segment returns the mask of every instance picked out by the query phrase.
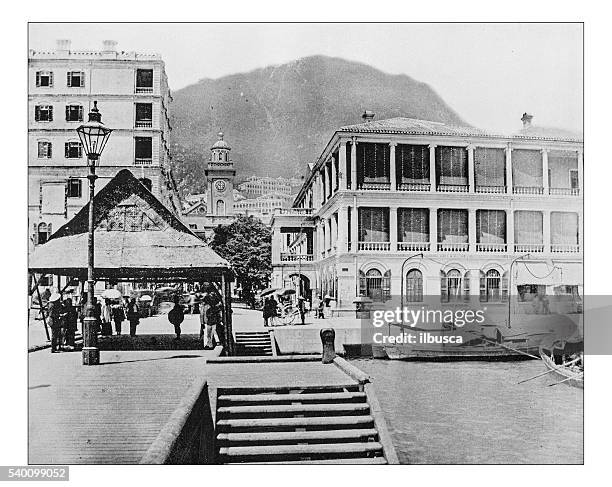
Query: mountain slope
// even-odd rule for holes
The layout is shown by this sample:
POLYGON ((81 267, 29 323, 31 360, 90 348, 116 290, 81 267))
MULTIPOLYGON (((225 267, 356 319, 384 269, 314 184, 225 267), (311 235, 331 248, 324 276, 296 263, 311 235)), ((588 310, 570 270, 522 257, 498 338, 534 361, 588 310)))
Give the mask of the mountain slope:
POLYGON ((176 178, 183 190, 197 191, 203 188, 205 163, 209 156, 209 149, 216 139, 216 134, 220 129, 226 134, 225 139, 230 144, 239 179, 252 174, 289 177, 304 174, 306 164, 316 159, 335 130, 340 126, 359 122, 364 109, 374 110, 377 119, 403 116, 459 124, 466 124, 427 84, 419 82, 405 75, 390 75, 364 64, 322 56, 314 56, 277 66, 272 66, 245 73, 227 76, 217 79, 204 79, 173 94, 174 101, 171 106, 171 140, 176 178))

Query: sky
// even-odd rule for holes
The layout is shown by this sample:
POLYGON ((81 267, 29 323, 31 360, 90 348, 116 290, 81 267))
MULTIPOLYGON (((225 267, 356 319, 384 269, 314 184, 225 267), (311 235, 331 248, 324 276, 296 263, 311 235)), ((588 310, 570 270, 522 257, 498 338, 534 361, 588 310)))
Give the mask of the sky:
POLYGON ((117 40, 119 50, 160 53, 164 59, 171 89, 175 91, 204 78, 215 78, 319 54, 359 61, 391 74, 404 74, 429 85, 468 123, 484 129, 511 133, 520 128, 522 112, 534 114, 534 124, 582 131, 583 104, 583 47, 582 24, 358 24, 173 24, 169 23, 47 24, 29 24, 29 48, 34 49, 54 49, 56 38, 70 38, 74 49, 100 49, 104 39, 117 40))

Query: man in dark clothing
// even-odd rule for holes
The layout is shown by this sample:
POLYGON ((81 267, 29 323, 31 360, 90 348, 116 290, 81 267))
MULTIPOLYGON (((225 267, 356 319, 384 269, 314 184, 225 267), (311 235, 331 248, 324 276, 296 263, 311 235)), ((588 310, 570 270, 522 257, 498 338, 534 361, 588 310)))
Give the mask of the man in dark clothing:
POLYGON ((306 313, 305 306, 305 300, 303 296, 299 296, 297 300, 298 309, 300 316, 301 320, 301 324, 304 325, 305 323, 305 311, 306 313))
POLYGON ((77 325, 78 317, 77 309, 73 306, 71 298, 67 298, 64 302, 64 307, 63 311, 64 317, 65 341, 65 345, 69 350, 73 350, 75 345, 75 334, 77 329, 77 325))
POLYGON ((117 336, 121 336, 122 326, 122 321, 126 319, 125 313, 122 304, 114 304, 111 309, 111 313, 115 326, 115 331, 117 336))
POLYGON ((48 323, 51 329, 52 334, 51 343, 51 353, 56 353, 61 351, 61 308, 62 304, 59 294, 55 294, 50 297, 48 304, 48 323))
POLYGON ((139 323, 139 312, 138 308, 136 304, 136 298, 131 298, 127 306, 127 310, 126 315, 127 319, 130 323, 130 336, 135 338, 136 334, 136 330, 139 323))
POLYGON ((180 298, 177 294, 174 297, 174 306, 172 310, 168 314, 168 319, 170 323, 174 325, 176 336, 176 340, 180 340, 181 330, 180 326, 184 320, 184 312, 181 304, 180 303, 180 298))
POLYGON ((224 327, 223 325, 221 311, 221 303, 220 299, 211 292, 208 296, 208 302, 209 306, 207 310, 207 326, 214 327, 218 338, 222 345, 225 347, 224 327))

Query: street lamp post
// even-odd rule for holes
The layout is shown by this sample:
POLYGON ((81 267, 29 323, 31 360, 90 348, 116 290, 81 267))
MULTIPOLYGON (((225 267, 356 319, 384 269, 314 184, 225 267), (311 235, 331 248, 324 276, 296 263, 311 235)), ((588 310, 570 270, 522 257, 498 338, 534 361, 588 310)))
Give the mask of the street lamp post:
POLYGON ((88 176, 89 186, 88 243, 88 259, 87 280, 88 284, 86 312, 83 322, 83 342, 82 357, 83 365, 99 365, 99 350, 97 346, 97 339, 96 320, 94 304, 94 212, 94 199, 95 181, 97 177, 95 173, 95 167, 103 151, 112 130, 102 124, 101 115, 97 107, 97 101, 94 101, 94 106, 88 116, 88 122, 80 126, 76 130, 84 150, 87 156, 89 172, 88 176))

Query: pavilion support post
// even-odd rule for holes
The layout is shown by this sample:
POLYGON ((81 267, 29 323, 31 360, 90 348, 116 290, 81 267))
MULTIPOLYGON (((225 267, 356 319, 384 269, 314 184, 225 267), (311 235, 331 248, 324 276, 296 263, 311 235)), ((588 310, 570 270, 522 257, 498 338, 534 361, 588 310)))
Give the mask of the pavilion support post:
POLYGON ((230 282, 223 273, 221 277, 222 296, 223 300, 225 340, 226 344, 226 355, 230 356, 234 355, 234 348, 232 324, 231 299, 230 282))
POLYGON ((40 311, 43 321, 47 341, 50 341, 50 336, 47 324, 44 306, 42 300, 39 287, 38 284, 38 280, 37 280, 35 275, 33 275, 34 283, 39 303, 40 307, 40 311))

